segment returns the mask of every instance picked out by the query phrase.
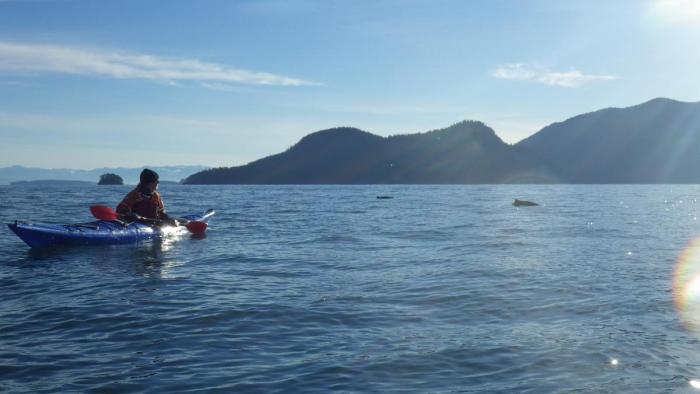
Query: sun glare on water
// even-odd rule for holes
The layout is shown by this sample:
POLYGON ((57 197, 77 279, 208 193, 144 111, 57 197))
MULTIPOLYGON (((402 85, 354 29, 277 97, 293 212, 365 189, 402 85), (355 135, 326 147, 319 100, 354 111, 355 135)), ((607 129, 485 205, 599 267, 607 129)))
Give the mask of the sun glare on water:
POLYGON ((169 226, 164 226, 160 228, 160 230, 164 237, 170 237, 179 236, 187 232, 184 227, 178 226, 179 227, 169 226))

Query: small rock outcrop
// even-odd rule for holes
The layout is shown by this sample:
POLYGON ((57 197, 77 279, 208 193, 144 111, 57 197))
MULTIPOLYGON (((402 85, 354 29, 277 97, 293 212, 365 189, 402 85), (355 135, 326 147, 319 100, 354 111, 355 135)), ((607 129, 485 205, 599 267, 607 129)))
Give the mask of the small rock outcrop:
POLYGON ((105 173, 100 176, 100 181, 99 179, 98 185, 123 185, 124 183, 123 179, 120 176, 113 173, 105 173))

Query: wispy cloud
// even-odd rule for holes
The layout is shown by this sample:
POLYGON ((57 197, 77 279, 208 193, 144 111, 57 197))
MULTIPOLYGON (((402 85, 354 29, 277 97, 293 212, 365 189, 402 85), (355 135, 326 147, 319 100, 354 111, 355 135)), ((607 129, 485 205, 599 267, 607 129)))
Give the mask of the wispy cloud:
POLYGON ((290 86, 317 85, 314 82, 270 73, 237 69, 222 65, 204 62, 194 59, 174 59, 145 54, 122 53, 55 45, 43 45, 6 42, 0 42, 0 74, 25 74, 59 73, 75 75, 94 76, 121 79, 142 79, 170 83, 177 81, 190 81, 290 86))
MULTIPOLYGON (((22 81, 12 80, 0 80, 0 86, 14 86, 21 87, 34 86, 34 84, 22 81)), ((4 0, 0 0, 1 3, 4 0)))
POLYGON ((172 127, 177 129, 194 130, 205 130, 210 132, 225 133, 230 131, 230 127, 224 123, 219 121, 205 120, 200 119, 165 115, 152 115, 145 118, 142 123, 155 124, 162 126, 172 127))
MULTIPOLYGON (((204 135, 208 137, 221 135, 230 132, 232 127, 222 122, 209 120, 169 115, 155 115, 112 117, 97 117, 69 116, 33 113, 4 112, 0 110, 0 133, 17 134, 15 138, 25 138, 32 133, 68 136, 100 134, 121 131, 125 134, 138 135, 148 130, 152 133, 167 131, 169 136, 189 136, 196 130, 198 138, 204 135)), ((100 137, 104 143, 105 138, 100 137)))
POLYGON ((323 104, 319 104, 314 107, 327 112, 350 113, 380 116, 392 116, 415 115, 444 114, 456 114, 464 109, 460 107, 436 106, 403 106, 381 105, 372 106, 370 105, 345 105, 323 104))
POLYGON ((557 86, 571 88, 577 88, 592 82, 600 82, 616 80, 618 77, 610 75, 588 75, 574 69, 567 71, 553 71, 543 66, 535 65, 527 63, 510 63, 499 66, 491 72, 492 76, 499 79, 511 80, 530 81, 553 86, 557 86))
POLYGON ((216 82, 205 82, 201 84, 201 86, 208 89, 227 92, 230 92, 235 90, 235 88, 229 84, 220 83, 216 82))

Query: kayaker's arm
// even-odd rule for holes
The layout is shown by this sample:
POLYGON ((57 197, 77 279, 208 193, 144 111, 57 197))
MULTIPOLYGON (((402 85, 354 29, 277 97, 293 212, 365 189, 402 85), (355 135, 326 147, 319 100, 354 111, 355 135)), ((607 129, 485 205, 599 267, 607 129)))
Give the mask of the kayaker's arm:
POLYGON ((132 209, 133 207, 140 199, 139 193, 135 190, 127 194, 124 198, 118 205, 116 211, 119 214, 124 215, 128 215, 133 212, 132 209))
POLYGON ((155 203, 157 206, 157 215, 158 219, 168 223, 174 226, 178 226, 179 225, 178 221, 174 218, 170 217, 165 210, 165 206, 159 193, 155 192, 154 195, 155 199, 155 203))

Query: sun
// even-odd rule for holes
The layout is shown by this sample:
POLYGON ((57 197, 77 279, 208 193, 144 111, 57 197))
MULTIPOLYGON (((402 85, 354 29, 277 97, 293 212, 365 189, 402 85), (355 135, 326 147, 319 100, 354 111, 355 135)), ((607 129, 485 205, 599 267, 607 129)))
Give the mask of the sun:
POLYGON ((650 4, 650 13, 654 16, 665 20, 678 22, 683 21, 700 20, 700 0, 652 0, 650 4))

